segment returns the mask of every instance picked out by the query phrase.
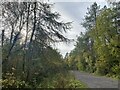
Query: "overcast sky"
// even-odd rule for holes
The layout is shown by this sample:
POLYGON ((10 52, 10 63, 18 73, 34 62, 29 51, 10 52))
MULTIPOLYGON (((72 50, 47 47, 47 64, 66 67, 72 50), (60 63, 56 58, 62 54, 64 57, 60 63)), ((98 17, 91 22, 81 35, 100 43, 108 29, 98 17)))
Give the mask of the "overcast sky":
MULTIPOLYGON (((87 7, 90 7, 91 4, 93 4, 93 2, 83 2, 82 0, 82 2, 79 0, 75 0, 75 2, 74 2, 71 0, 73 2, 68 2, 68 0, 65 1, 67 2, 61 2, 66 0, 58 0, 56 3, 55 0, 51 0, 54 2, 55 2, 55 4, 53 8, 54 8, 54 10, 60 13, 62 21, 66 22, 73 21, 72 26, 73 28, 66 33, 63 34, 70 39, 72 39, 76 40, 78 36, 79 36, 81 32, 85 32, 85 29, 79 24, 83 21, 84 15, 85 15, 87 11, 87 7)), ((65 43, 57 43, 54 47, 58 49, 60 53, 64 56, 67 52, 69 53, 70 51, 74 49, 75 42, 72 42, 67 44, 65 43)), ((106 1, 102 0, 101 1, 99 0, 93 0, 95 1, 102 7, 107 4, 106 1)), ((88 0, 90 1, 92 0, 88 0)))

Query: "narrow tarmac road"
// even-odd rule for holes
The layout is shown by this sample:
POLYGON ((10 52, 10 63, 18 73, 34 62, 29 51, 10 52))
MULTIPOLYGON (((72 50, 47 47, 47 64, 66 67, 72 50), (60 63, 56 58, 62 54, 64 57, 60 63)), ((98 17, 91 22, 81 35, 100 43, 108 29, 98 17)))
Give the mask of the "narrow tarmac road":
POLYGON ((118 88, 118 81, 113 79, 101 76, 95 76, 91 74, 83 72, 75 71, 71 71, 71 72, 75 77, 77 79, 84 83, 89 87, 87 88, 118 88))

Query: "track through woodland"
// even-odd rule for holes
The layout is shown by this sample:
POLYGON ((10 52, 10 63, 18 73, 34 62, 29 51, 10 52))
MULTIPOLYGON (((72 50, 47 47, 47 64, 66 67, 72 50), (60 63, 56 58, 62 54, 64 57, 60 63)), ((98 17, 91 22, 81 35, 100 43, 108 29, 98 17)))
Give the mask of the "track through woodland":
POLYGON ((118 88, 118 80, 116 80, 102 76, 96 76, 88 73, 76 71, 71 71, 71 72, 75 77, 77 79, 84 83, 90 88, 118 88))

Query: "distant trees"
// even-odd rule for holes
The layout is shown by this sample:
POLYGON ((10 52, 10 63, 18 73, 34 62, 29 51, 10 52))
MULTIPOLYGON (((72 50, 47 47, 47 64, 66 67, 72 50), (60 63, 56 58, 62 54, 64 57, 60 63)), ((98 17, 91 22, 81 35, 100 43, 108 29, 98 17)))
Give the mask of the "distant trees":
POLYGON ((100 9, 95 2, 93 5, 92 4, 89 10, 88 8, 88 12, 86 15, 83 24, 82 22, 83 27, 87 30, 85 34, 81 34, 78 38, 75 49, 71 52, 68 58, 73 62, 73 61, 77 61, 76 66, 79 69, 84 71, 93 72, 103 75, 113 76, 120 77, 120 56, 120 47, 119 49, 120 41, 120 36, 119 29, 120 31, 119 22, 119 16, 118 16, 120 12, 119 4, 120 2, 119 2, 112 4, 112 7, 108 8, 105 6, 104 8, 100 9), (74 59, 72 58, 73 56, 74 58, 74 59))

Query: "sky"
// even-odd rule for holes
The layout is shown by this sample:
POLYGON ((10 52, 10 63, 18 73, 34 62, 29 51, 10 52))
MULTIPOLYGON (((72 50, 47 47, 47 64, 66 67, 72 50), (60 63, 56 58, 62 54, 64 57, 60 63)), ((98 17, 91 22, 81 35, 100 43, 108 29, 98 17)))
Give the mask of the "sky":
MULTIPOLYGON (((68 31, 66 32, 68 33, 63 33, 63 35, 70 39, 74 39, 76 41, 69 43, 62 42, 60 43, 56 43, 53 47, 57 49, 58 49, 58 50, 63 56, 64 57, 66 53, 70 53, 70 51, 74 49, 76 42, 77 38, 80 34, 81 32, 85 32, 85 30, 81 25, 81 24, 83 21, 85 15, 87 11, 87 8, 91 6, 90 5, 94 3, 95 2, 90 2, 92 1, 91 0, 87 1, 89 0, 84 0, 84 2, 80 0, 73 0, 75 1, 71 0, 72 1, 68 0, 51 0, 52 3, 55 3, 53 9, 54 10, 58 12, 61 16, 61 20, 65 22, 72 22, 70 21, 74 22, 72 24, 72 29, 68 31)), ((92 0, 93 1, 96 1, 98 4, 99 5, 102 7, 105 5, 107 5, 107 2, 103 0, 92 0)))

